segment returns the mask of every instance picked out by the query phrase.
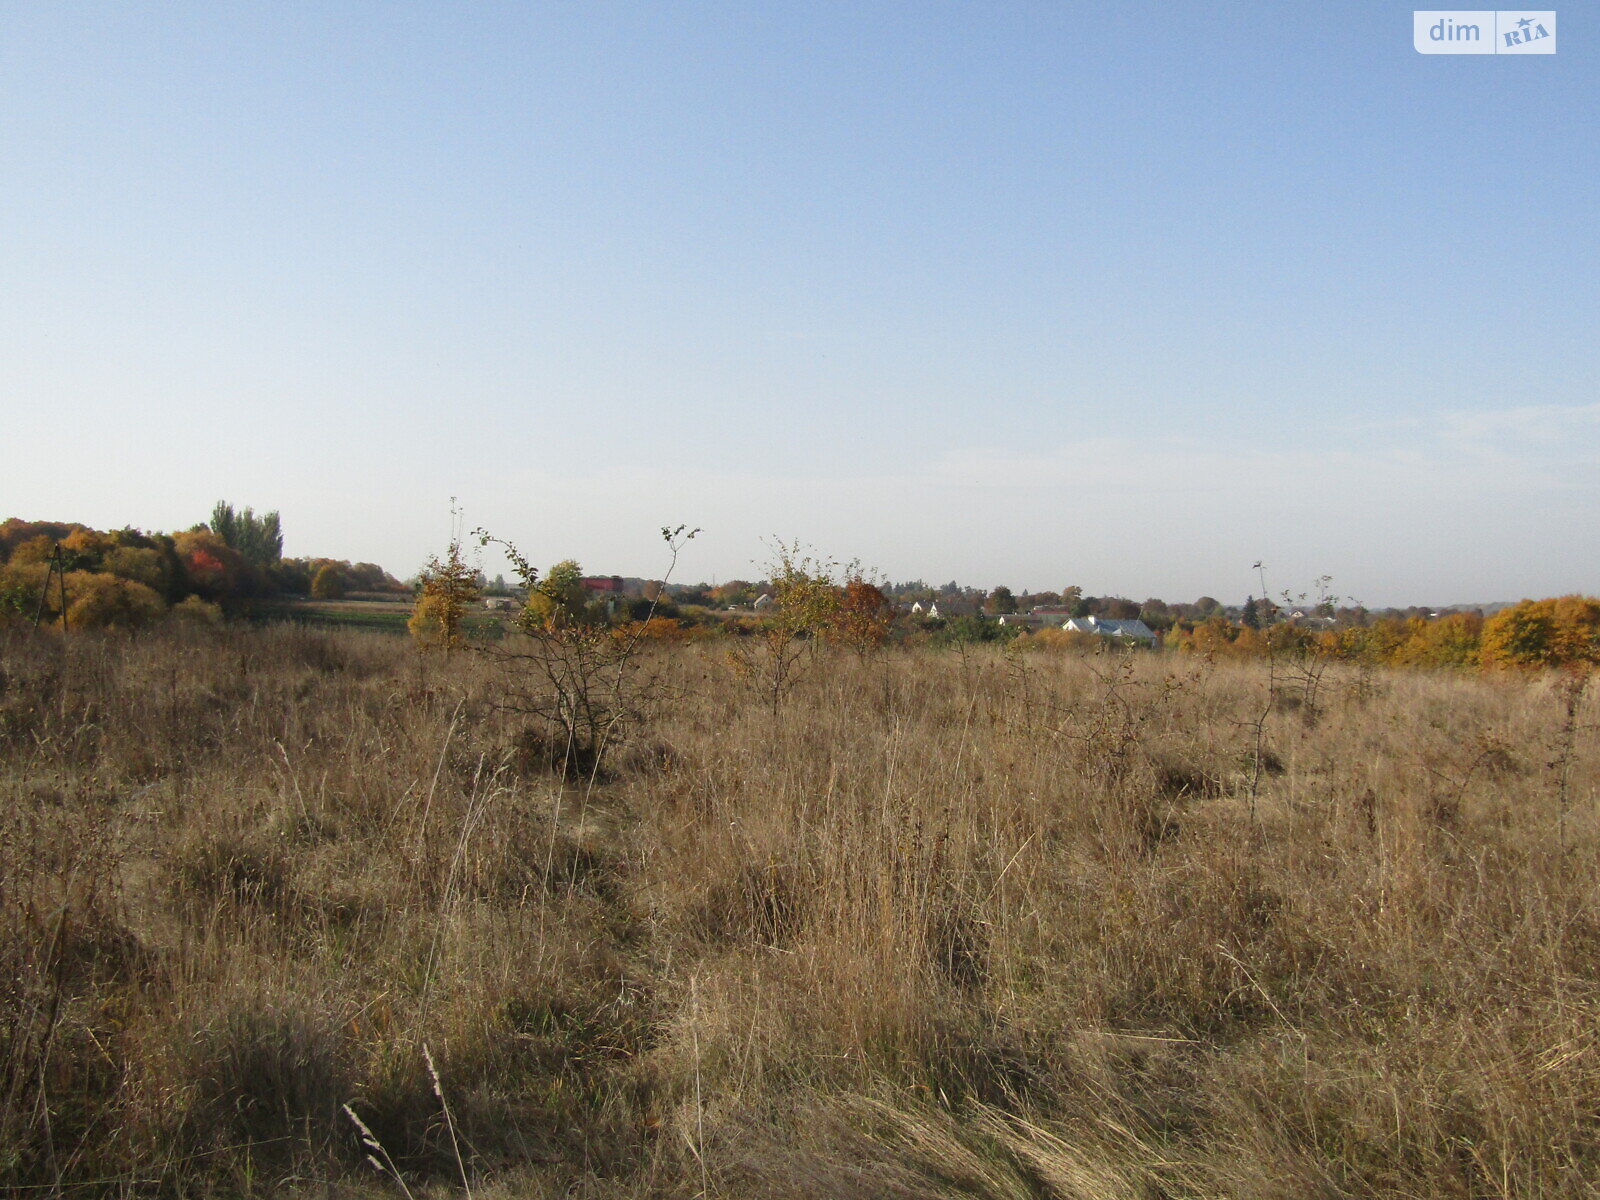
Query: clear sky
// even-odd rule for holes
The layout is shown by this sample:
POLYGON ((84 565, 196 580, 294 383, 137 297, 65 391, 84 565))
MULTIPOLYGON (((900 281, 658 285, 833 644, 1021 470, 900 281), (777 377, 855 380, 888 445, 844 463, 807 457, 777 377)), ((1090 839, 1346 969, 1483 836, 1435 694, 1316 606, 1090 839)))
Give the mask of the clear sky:
POLYGON ((659 575, 663 523, 703 526, 678 568, 683 580, 753 576, 771 534, 905 578, 1186 600, 1259 591, 1251 564, 1263 559, 1274 591, 1332 575, 1334 591, 1372 604, 1451 603, 1600 590, 1600 93, 1594 4, 1560 9, 1557 55, 1418 55, 1410 10, 1394 4, 746 3, 93 3, 0 0, 0 515, 170 530, 205 520, 215 499, 282 510, 286 553, 372 560, 407 576, 449 539, 449 498, 542 563, 575 556, 592 572, 659 575))

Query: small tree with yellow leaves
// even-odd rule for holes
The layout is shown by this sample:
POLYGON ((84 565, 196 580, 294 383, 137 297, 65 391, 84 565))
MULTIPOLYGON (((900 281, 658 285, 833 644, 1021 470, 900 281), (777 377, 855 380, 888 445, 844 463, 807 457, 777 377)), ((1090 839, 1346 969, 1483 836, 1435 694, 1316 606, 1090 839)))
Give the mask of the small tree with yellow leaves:
POLYGON ((408 622, 408 628, 414 638, 425 647, 449 651, 459 646, 467 607, 478 598, 477 571, 464 560, 459 539, 452 539, 446 556, 442 560, 435 556, 430 558, 420 578, 420 586, 413 612, 408 622))

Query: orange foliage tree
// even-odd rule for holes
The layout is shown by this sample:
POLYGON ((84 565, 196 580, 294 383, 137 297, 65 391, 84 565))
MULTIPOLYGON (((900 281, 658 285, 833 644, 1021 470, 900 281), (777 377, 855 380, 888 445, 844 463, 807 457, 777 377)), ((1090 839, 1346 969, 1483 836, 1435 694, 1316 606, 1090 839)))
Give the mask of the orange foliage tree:
POLYGON ((858 575, 853 575, 838 592, 837 604, 830 615, 823 633, 830 640, 861 653, 867 653, 881 646, 888 640, 894 609, 881 590, 858 575))
POLYGON ((177 534, 174 539, 176 549, 192 591, 207 600, 227 599, 244 593, 249 566, 240 554, 209 530, 199 529, 177 534))
POLYGON ((1494 669, 1546 666, 1592 666, 1600 661, 1600 601, 1590 597, 1571 595, 1552 599, 1526 600, 1496 613, 1484 622, 1479 659, 1484 667, 1494 669))

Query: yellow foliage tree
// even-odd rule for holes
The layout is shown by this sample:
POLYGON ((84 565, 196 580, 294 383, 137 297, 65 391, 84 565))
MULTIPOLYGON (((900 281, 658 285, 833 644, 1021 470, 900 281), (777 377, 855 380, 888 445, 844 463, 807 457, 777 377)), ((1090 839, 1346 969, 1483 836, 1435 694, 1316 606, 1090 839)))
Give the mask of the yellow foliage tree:
POLYGON ((142 583, 99 572, 73 571, 65 577, 68 600, 67 624, 69 629, 76 630, 116 628, 127 629, 143 627, 159 619, 166 610, 165 602, 151 589, 142 583))
POLYGON ((569 559, 554 564, 542 578, 532 582, 524 581, 528 591, 527 600, 518 622, 526 630, 541 628, 552 629, 562 625, 597 619, 601 614, 587 605, 581 567, 577 561, 569 559))
POLYGON ((312 580, 310 587, 311 598, 319 600, 340 599, 345 595, 345 582, 342 570, 335 563, 324 563, 317 571, 312 580))
POLYGON ((1395 661, 1401 664, 1430 667, 1459 667, 1472 666, 1478 664, 1484 621, 1479 613, 1450 613, 1434 619, 1413 618, 1407 621, 1409 635, 1405 643, 1397 649, 1395 661))
POLYGON ((154 549, 123 546, 112 549, 104 558, 103 569, 116 576, 143 584, 159 594, 165 592, 169 582, 166 566, 160 552, 154 549))
POLYGON ((448 651, 459 646, 463 621, 468 606, 478 598, 477 573, 463 558, 459 539, 452 539, 445 559, 431 557, 421 576, 421 585, 412 616, 408 621, 408 629, 419 644, 448 651))
POLYGON ((1558 598, 1524 601, 1496 613, 1484 623, 1479 659, 1482 666, 1493 669, 1546 666, 1591 666, 1600 662, 1600 601, 1577 594, 1558 598))

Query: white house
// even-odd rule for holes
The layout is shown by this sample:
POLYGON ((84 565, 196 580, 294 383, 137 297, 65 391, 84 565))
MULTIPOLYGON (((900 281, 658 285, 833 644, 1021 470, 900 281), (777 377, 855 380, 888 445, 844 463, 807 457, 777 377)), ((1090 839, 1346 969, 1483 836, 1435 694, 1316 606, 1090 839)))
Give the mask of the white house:
POLYGON ((1068 619, 1061 627, 1065 630, 1114 638, 1120 641, 1154 643, 1156 634, 1140 619, 1117 620, 1088 616, 1068 619))

